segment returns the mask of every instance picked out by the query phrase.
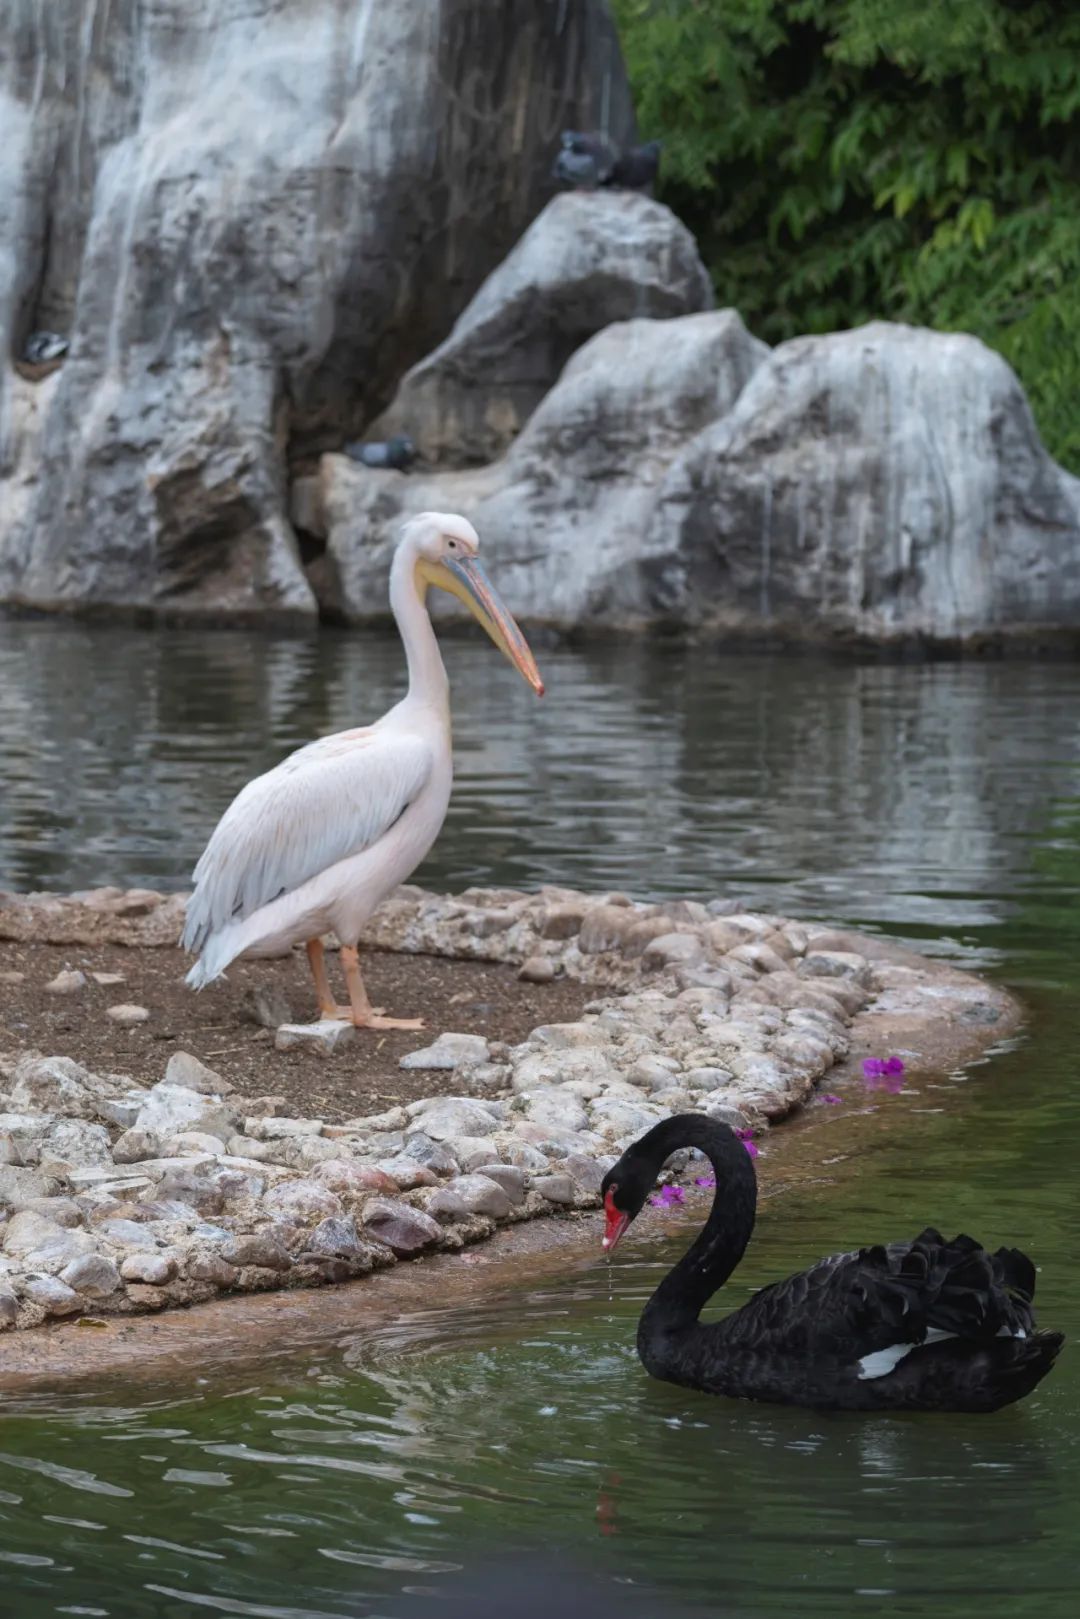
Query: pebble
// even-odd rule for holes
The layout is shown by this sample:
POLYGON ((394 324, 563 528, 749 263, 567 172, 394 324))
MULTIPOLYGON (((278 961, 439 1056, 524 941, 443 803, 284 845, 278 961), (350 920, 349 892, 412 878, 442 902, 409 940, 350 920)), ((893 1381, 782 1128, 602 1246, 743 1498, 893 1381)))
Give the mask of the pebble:
POLYGON ((304 1135, 319 1136, 322 1132, 324 1127, 322 1119, 301 1119, 289 1117, 248 1117, 244 1123, 245 1134, 254 1140, 269 1141, 304 1135))
POLYGON ((577 941, 579 950, 584 954, 598 954, 617 949, 634 921, 634 913, 626 908, 607 905, 594 905, 586 911, 582 920, 577 941))
POLYGON ((83 1225, 83 1214, 78 1204, 72 1197, 56 1196, 29 1200, 20 1212, 32 1212, 40 1215, 65 1228, 73 1228, 83 1225))
POLYGON ((126 977, 123 973, 95 971, 89 975, 96 984, 102 987, 117 987, 126 982, 126 977))
POLYGON ((78 1294, 70 1287, 56 1277, 32 1275, 26 1278, 22 1285, 22 1291, 27 1298, 41 1306, 48 1316, 61 1317, 76 1313, 82 1308, 78 1294))
POLYGON ((358 1257, 363 1252, 354 1220, 348 1216, 324 1218, 308 1235, 304 1247, 304 1257, 313 1254, 348 1259, 358 1257))
POLYGON ((531 1188, 552 1203, 560 1205, 572 1205, 575 1200, 576 1191, 574 1182, 570 1175, 565 1173, 555 1173, 549 1175, 534 1177, 531 1188))
POLYGON ((18 1316, 18 1301, 16 1295, 5 1286, 0 1285, 0 1331, 14 1326, 18 1316))
POLYGON ((352 1043, 356 1032, 354 1024, 341 1020, 324 1019, 312 1024, 286 1023, 277 1028, 274 1043, 277 1050, 282 1052, 297 1049, 307 1049, 325 1057, 333 1056, 352 1043))
POLYGON ((490 1161, 493 1149, 491 1137, 480 1137, 460 1136, 447 1139, 447 1144, 455 1161, 455 1167, 463 1172, 473 1172, 480 1164, 490 1161))
POLYGON ((44 992, 56 996, 68 996, 76 994, 86 987, 88 981, 86 975, 81 970, 64 970, 59 973, 50 981, 44 985, 44 992))
POLYGON ((452 1223, 465 1220, 469 1217, 469 1210, 461 1197, 447 1186, 436 1188, 426 1200, 425 1209, 428 1214, 442 1223, 452 1223))
POLYGON ((189 1256, 185 1268, 187 1277, 193 1281, 210 1283, 217 1286, 226 1288, 231 1287, 237 1282, 238 1270, 218 1254, 211 1252, 198 1251, 189 1256))
POLYGON ((547 939, 566 940, 576 936, 580 931, 586 912, 586 905, 578 900, 551 904, 545 914, 539 930, 540 936, 547 939))
POLYGON ((164 1080, 151 1088, 146 1102, 137 1115, 135 1129, 154 1133, 166 1138, 186 1131, 195 1130, 216 1136, 223 1145, 235 1132, 235 1117, 233 1112, 221 1099, 164 1080))
POLYGON ((399 1060, 399 1067, 405 1070, 454 1070, 467 1064, 488 1062, 490 1054, 489 1045, 485 1038, 476 1034, 448 1032, 440 1035, 436 1041, 430 1045, 407 1054, 399 1060))
POLYGON ((493 1133, 498 1123, 488 1104, 474 1099, 454 1097, 439 1097, 413 1105, 410 1109, 415 1125, 434 1141, 448 1141, 457 1136, 480 1136, 493 1133))
POLYGON ((358 1196, 374 1191, 395 1195, 399 1189, 396 1181, 381 1170, 369 1165, 361 1165, 351 1160, 336 1158, 318 1165, 314 1172, 314 1179, 333 1193, 343 1197, 358 1196))
POLYGON ((173 1053, 168 1062, 163 1083, 167 1085, 181 1087, 199 1094, 221 1097, 234 1089, 233 1085, 192 1054, 182 1050, 173 1053))
POLYGON ((538 984, 544 984, 552 982, 556 975, 556 969, 554 964, 549 958, 537 955, 526 958, 518 972, 518 976, 521 980, 538 984))
POLYGON ((404 1155, 397 1158, 379 1161, 375 1168, 395 1183, 396 1189, 402 1192, 436 1184, 437 1178, 433 1171, 419 1163, 413 1158, 404 1155))
POLYGON ((521 1096, 521 1112, 527 1120, 548 1130, 573 1133, 588 1128, 589 1116, 583 1103, 572 1095, 565 1095, 557 1086, 549 1089, 532 1091, 521 1096))
POLYGON ((242 1004, 244 1013, 251 1021, 264 1028, 276 1030, 283 1025, 293 1025, 294 1013, 288 999, 281 990, 268 983, 262 983, 249 990, 245 995, 242 1004))
POLYGON ((66 1057, 24 1057, 16 1064, 10 1095, 11 1105, 15 1108, 74 1117, 87 1117, 93 1114, 100 1089, 87 1069, 66 1057))
POLYGON ((60 1273, 60 1280, 78 1293, 89 1298, 104 1298, 115 1292, 121 1285, 120 1273, 115 1263, 106 1256, 96 1253, 87 1253, 70 1262, 60 1273))
POLYGON ((164 1156, 164 1145, 161 1136, 152 1130, 132 1128, 122 1133, 113 1144, 112 1157, 117 1164, 129 1164, 164 1156))
POLYGON ((436 1221, 419 1209, 393 1199, 372 1198, 367 1205, 362 1216, 365 1229, 374 1237, 388 1247, 398 1257, 408 1257, 430 1246, 440 1238, 440 1228, 436 1221))
POLYGON ((27 975, 23 972, 15 970, 0 971, 0 984, 15 986, 21 984, 26 981, 27 975))
POLYGON ((53 1122, 41 1142, 40 1166, 43 1172, 63 1177, 72 1166, 80 1168, 111 1163, 111 1147, 108 1132, 103 1125, 77 1119, 58 1118, 53 1122))
POLYGON ((150 1012, 146 1007, 132 1003, 120 1003, 107 1008, 107 1015, 111 1020, 120 1025, 126 1027, 134 1026, 147 1022, 150 1017, 150 1012))
POLYGON ((487 1178, 497 1183, 506 1193, 512 1205, 517 1206, 524 1202, 527 1180, 526 1171, 519 1166, 499 1163, 489 1163, 478 1167, 474 1173, 478 1176, 487 1178))
POLYGON ((253 1266, 278 1271, 288 1271, 292 1265, 291 1256, 280 1239, 271 1233, 264 1231, 236 1239, 228 1243, 222 1250, 221 1256, 226 1262, 239 1268, 253 1266))
POLYGON ((305 1225, 343 1212, 339 1199, 329 1188, 311 1179, 302 1179, 294 1181, 286 1181, 270 1189, 263 1198, 263 1207, 266 1212, 294 1224, 305 1225))
POLYGON ((133 1253, 124 1259, 120 1267, 120 1274, 123 1281, 154 1286, 163 1286, 174 1279, 177 1273, 177 1264, 173 1258, 157 1253, 133 1253))
POLYGON ((434 1141, 423 1132, 412 1132, 405 1143, 402 1156, 412 1159, 437 1175, 445 1175, 457 1173, 460 1167, 454 1155, 445 1143, 434 1141))
POLYGON ((470 1213, 483 1214, 498 1218, 506 1217, 513 1205, 512 1201, 505 1189, 493 1179, 479 1173, 473 1173, 453 1178, 446 1188, 460 1198, 470 1213))
POLYGON ((649 941, 643 952, 643 965, 649 969, 661 969, 671 966, 689 966, 697 964, 704 956, 705 948, 701 938, 695 934, 670 932, 655 937, 649 941))
POLYGON ((861 986, 869 985, 871 978, 869 964, 863 956, 851 952, 816 950, 809 950, 800 964, 800 973, 806 976, 817 977, 838 978, 851 981, 861 986))
POLYGON ((133 1127, 139 1112, 147 1098, 149 1092, 136 1088, 121 1097, 100 1098, 95 1104, 95 1113, 98 1118, 123 1130, 133 1127))

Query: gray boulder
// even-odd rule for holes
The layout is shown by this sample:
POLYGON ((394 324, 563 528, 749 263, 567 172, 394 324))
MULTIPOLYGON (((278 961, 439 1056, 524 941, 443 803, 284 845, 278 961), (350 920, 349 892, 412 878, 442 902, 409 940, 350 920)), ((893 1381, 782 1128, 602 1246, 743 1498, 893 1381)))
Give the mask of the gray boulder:
POLYGON ((793 340, 777 348, 755 374, 728 415, 686 448, 666 479, 640 560, 650 580, 649 611, 660 616, 793 640, 857 636, 879 641, 921 638, 945 643, 983 635, 1034 635, 1047 628, 1080 627, 1080 482, 1055 464, 1042 446, 1022 387, 1005 361, 975 338, 877 322, 849 332, 793 340))
POLYGON ((554 383, 575 351, 606 326, 635 317, 672 317, 711 309, 712 286, 691 234, 666 207, 630 192, 565 194, 553 200, 481 288, 443 343, 404 376, 390 408, 371 426, 371 435, 382 439, 407 432, 427 461, 449 467, 487 463, 505 451, 554 383))
POLYGON ((558 7, 547 0, 505 0, 494 19, 489 0, 306 0, 263 0, 256 12, 238 0, 118 0, 104 27, 87 27, 83 7, 13 0, 5 9, 0 85, 0 356, 20 351, 33 329, 51 329, 69 343, 61 367, 41 382, 0 361, 0 598, 57 607, 89 603, 180 613, 313 615, 315 607, 285 510, 285 462, 346 441, 387 401, 402 370, 430 350, 551 194, 551 141, 561 125, 605 122, 620 142, 632 134, 633 116, 613 23, 602 0, 558 7))

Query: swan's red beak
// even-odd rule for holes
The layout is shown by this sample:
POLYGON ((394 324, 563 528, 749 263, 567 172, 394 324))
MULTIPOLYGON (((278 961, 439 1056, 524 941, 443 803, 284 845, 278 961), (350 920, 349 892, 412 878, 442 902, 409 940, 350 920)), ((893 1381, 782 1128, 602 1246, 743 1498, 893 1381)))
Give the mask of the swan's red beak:
POLYGON ((609 1253, 613 1251, 631 1223, 631 1216, 614 1205, 614 1188, 610 1188, 604 1197, 605 1223, 605 1233, 602 1246, 609 1253))

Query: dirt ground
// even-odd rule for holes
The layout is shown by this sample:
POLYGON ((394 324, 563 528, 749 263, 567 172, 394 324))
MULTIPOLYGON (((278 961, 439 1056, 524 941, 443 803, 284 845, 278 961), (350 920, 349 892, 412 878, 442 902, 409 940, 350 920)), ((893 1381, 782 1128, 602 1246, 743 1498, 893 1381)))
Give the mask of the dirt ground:
MULTIPOLYGON (((398 1059, 448 1031, 480 1033, 490 1040, 517 1044, 539 1023, 575 1020, 596 991, 569 979, 538 986, 517 980, 514 969, 499 965, 377 952, 363 953, 362 967, 372 1003, 393 1016, 425 1018, 424 1031, 358 1032, 343 1052, 328 1059, 305 1051, 277 1052, 272 1033, 252 1020, 251 991, 262 985, 282 993, 296 1022, 315 1021, 316 1002, 304 953, 286 959, 233 964, 226 979, 196 994, 183 983, 187 960, 175 949, 0 942, 0 1051, 38 1050, 45 1054, 70 1056, 94 1071, 126 1074, 146 1085, 161 1079, 172 1050, 187 1050, 201 1059, 249 1096, 279 1095, 286 1099, 288 1112, 335 1122, 424 1096, 456 1089, 452 1071, 400 1070, 398 1059), (79 968, 90 981, 72 996, 47 993, 44 988, 59 972, 79 968), (151 1013, 148 1022, 124 1028, 107 1017, 107 1008, 122 1002, 141 1005, 151 1013), (98 985, 91 973, 123 974, 123 983, 98 985)), ((329 954, 328 968, 335 991, 345 998, 337 954, 329 954)))

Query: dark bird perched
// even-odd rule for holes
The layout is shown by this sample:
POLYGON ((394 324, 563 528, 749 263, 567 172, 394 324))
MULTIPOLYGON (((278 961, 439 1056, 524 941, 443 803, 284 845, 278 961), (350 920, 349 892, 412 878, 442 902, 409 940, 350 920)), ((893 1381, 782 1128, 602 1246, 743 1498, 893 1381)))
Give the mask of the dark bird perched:
POLYGON ((650 192, 658 177, 661 151, 661 142, 653 140, 631 149, 621 155, 615 163, 609 177, 603 183, 612 188, 630 189, 650 192))
POLYGON ((650 191, 658 178, 661 142, 654 140, 621 153, 607 137, 599 132, 591 133, 564 131, 561 138, 562 148, 551 171, 554 178, 568 185, 582 189, 603 187, 650 191))
POLYGON ((69 348, 69 341, 58 334, 47 330, 38 330, 29 335, 25 343, 22 356, 25 362, 32 364, 43 364, 62 358, 69 348))
POLYGON ((344 445, 344 453, 354 460, 371 468, 400 470, 405 471, 415 459, 417 453, 414 443, 408 436, 400 435, 383 442, 359 443, 355 442, 344 445))
POLYGON ((594 188, 606 183, 613 171, 618 159, 617 149, 604 134, 564 131, 561 136, 562 148, 556 159, 552 172, 554 178, 577 188, 594 188))
POLYGON ((755 1170, 743 1144, 728 1126, 702 1115, 683 1114, 658 1124, 627 1150, 601 1183, 607 1224, 603 1247, 610 1253, 642 1206, 666 1159, 680 1147, 695 1147, 711 1159, 717 1189, 708 1222, 685 1256, 667 1275, 643 1309, 637 1336, 638 1353, 647 1371, 657 1378, 716 1394, 820 1409, 992 1412, 1029 1394, 1049 1371, 1064 1341, 1061 1333, 1037 1330, 1032 1309, 1036 1270, 1020 1250, 1001 1248, 991 1255, 967 1235, 947 1242, 931 1227, 913 1239, 830 1256, 784 1281, 766 1287, 722 1321, 704 1325, 698 1320, 703 1306, 739 1264, 753 1230, 757 1193, 755 1170))

